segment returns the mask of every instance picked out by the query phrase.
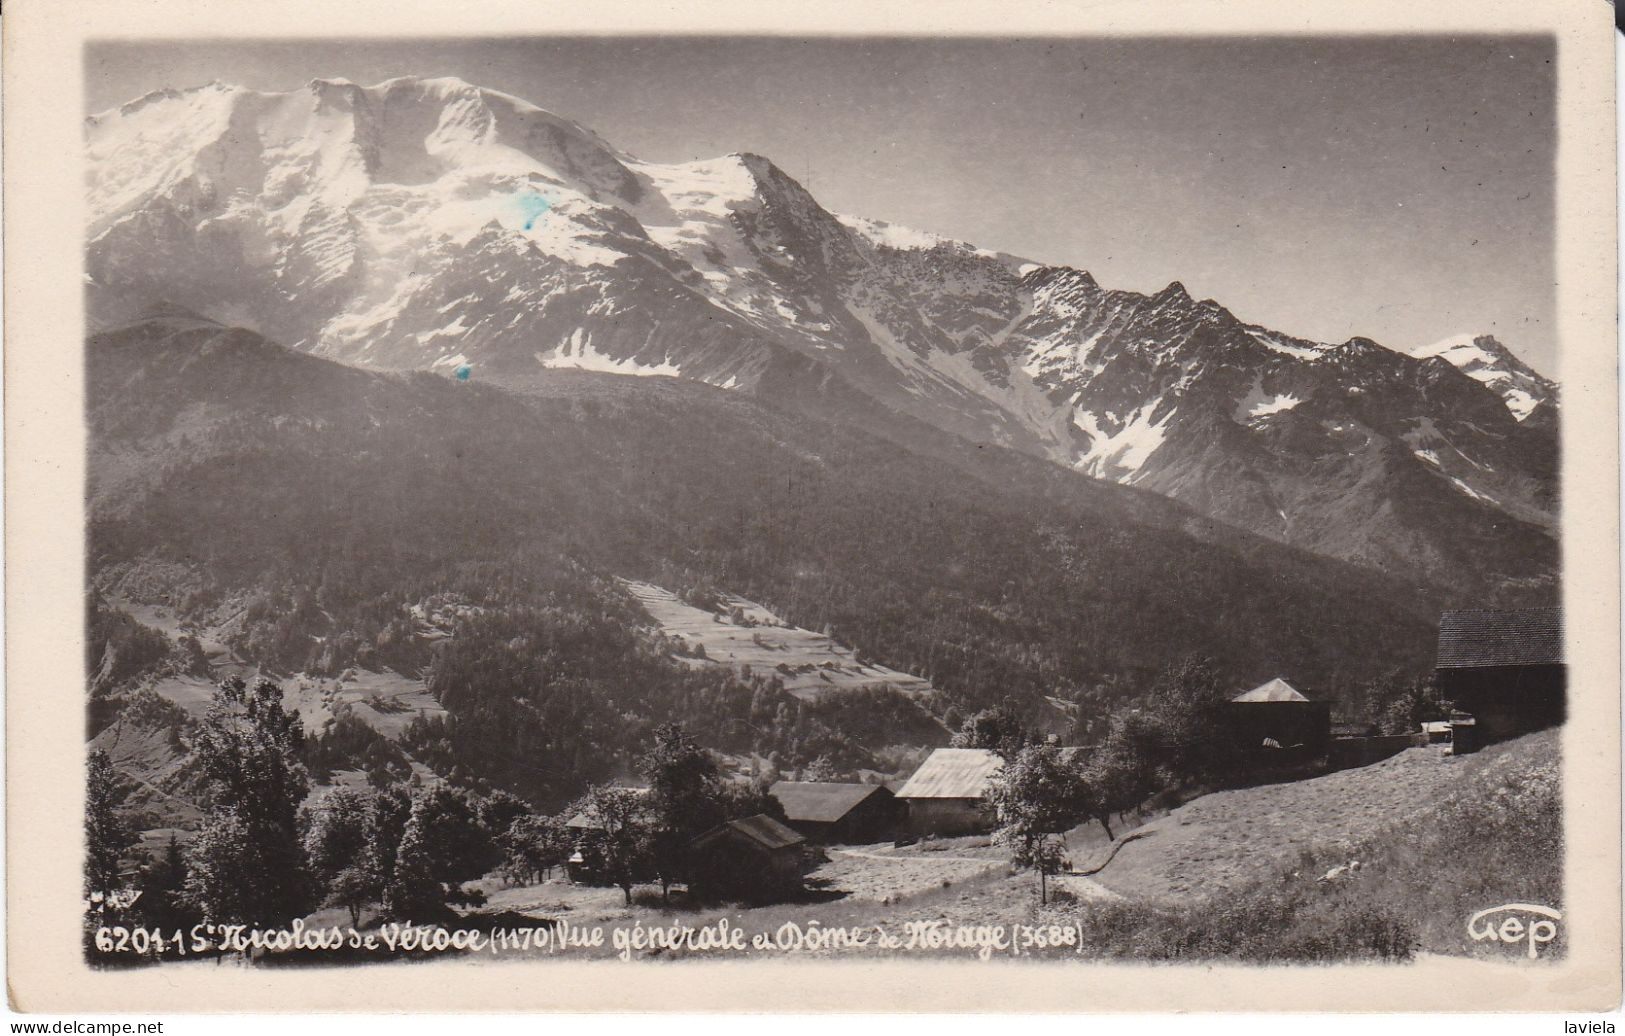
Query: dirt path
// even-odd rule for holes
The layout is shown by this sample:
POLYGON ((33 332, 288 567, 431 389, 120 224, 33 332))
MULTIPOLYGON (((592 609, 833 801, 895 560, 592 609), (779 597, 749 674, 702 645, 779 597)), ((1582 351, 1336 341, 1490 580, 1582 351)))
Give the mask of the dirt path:
POLYGON ((1091 878, 1080 874, 1056 874, 1049 879, 1051 889, 1064 889, 1081 900, 1119 900, 1124 898, 1121 894, 1110 889, 1091 878))
POLYGON ((941 855, 937 854, 910 856, 886 855, 879 853, 831 847, 825 850, 832 855, 837 855, 896 863, 942 862, 982 864, 991 867, 999 865, 999 860, 986 857, 969 857, 941 855))

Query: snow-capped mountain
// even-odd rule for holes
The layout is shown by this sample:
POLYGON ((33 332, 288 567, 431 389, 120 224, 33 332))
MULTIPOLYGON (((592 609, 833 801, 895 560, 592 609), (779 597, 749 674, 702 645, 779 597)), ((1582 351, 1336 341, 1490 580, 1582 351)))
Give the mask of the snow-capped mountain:
POLYGON ((1536 414, 1549 415, 1558 404, 1558 386, 1532 369, 1493 336, 1468 334, 1450 337, 1412 350, 1412 355, 1422 358, 1441 357, 1465 373, 1496 391, 1519 421, 1526 421, 1536 414))
POLYGON ((1153 295, 1106 289, 1081 270, 1041 264, 867 219, 832 214, 767 158, 745 154, 669 166, 637 160, 574 123, 507 95, 450 79, 399 78, 371 87, 321 80, 284 94, 218 85, 154 94, 90 119, 89 293, 92 316, 104 325, 129 319, 163 299, 327 357, 371 367, 435 369, 517 384, 557 366, 685 378, 880 425, 891 413, 980 442, 1013 447, 1094 476, 1168 494, 1225 521, 1316 551, 1457 584, 1467 572, 1541 584, 1555 502, 1555 423, 1519 421, 1552 396, 1518 381, 1515 395, 1452 355, 1413 357, 1358 338, 1339 344, 1309 342, 1246 323, 1211 300, 1196 301, 1177 283, 1153 295))

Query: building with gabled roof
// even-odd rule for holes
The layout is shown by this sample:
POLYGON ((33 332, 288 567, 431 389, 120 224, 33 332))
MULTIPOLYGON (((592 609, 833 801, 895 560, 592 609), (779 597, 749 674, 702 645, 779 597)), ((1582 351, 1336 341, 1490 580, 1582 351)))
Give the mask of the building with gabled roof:
POLYGON ((1272 765, 1304 762, 1325 755, 1330 749, 1330 703, 1312 701, 1280 676, 1236 696, 1226 703, 1223 713, 1229 736, 1259 763, 1272 765))
POLYGON ((803 890, 803 851, 806 841, 802 835, 768 815, 760 814, 723 823, 701 835, 689 845, 689 888, 692 895, 702 899, 766 902, 791 898, 803 890))
POLYGON ((781 781, 772 785, 768 792, 782 805, 789 826, 815 844, 859 844, 889 839, 893 836, 901 810, 893 792, 880 784, 781 781))
POLYGON ((1238 695, 1231 699, 1235 703, 1287 702, 1305 702, 1310 701, 1283 678, 1277 677, 1253 689, 1238 695))
POLYGON ((896 796, 906 806, 908 830, 915 835, 951 836, 987 832, 993 825, 993 817, 986 796, 988 784, 1004 763, 1003 757, 988 749, 941 748, 934 750, 896 796))
POLYGON ((1460 753, 1480 744, 1501 740, 1562 723, 1566 716, 1566 673, 1563 612, 1559 607, 1510 610, 1461 610, 1445 612, 1440 619, 1436 679, 1441 696, 1473 718, 1471 742, 1457 736, 1455 750, 1460 753))

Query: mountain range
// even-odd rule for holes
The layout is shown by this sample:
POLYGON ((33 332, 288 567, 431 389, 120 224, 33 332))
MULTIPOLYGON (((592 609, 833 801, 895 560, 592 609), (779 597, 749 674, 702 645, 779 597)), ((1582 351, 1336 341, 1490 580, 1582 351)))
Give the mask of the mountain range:
POLYGON ((167 302, 345 365, 430 371, 524 390, 562 368, 686 379, 751 395, 774 408, 857 425, 915 449, 936 450, 942 434, 1039 458, 1082 475, 1151 491, 1256 535, 1428 584, 1463 602, 1530 601, 1553 593, 1556 564, 1558 390, 1492 338, 1474 335, 1405 353, 1359 337, 1337 343, 1313 342, 1250 323, 1175 283, 1152 295, 1106 288, 1083 270, 1037 262, 875 220, 832 213, 769 159, 747 153, 676 165, 641 161, 579 125, 519 99, 457 80, 405 77, 368 87, 323 79, 281 94, 221 85, 158 92, 87 120, 90 207, 87 290, 93 327, 118 327, 167 302))
MULTIPOLYGON (((90 580, 98 599, 162 607, 185 629, 272 673, 335 677, 350 668, 426 675, 437 699, 457 716, 459 695, 494 695, 511 684, 513 704, 562 695, 576 725, 584 708, 647 714, 634 704, 682 685, 671 671, 634 668, 647 655, 664 655, 624 580, 639 580, 683 594, 718 586, 763 603, 801 628, 822 629, 881 665, 926 677, 963 711, 1008 701, 1030 710, 1055 695, 1094 714, 1143 692, 1161 669, 1185 657, 1205 657, 1237 684, 1281 675, 1337 699, 1393 668, 1419 672, 1430 663, 1439 595, 1420 585, 1243 532, 1153 493, 1075 475, 1037 457, 946 437, 936 452, 916 451, 864 430, 782 411, 748 395, 680 380, 563 371, 523 392, 419 372, 368 371, 302 353, 173 308, 88 340, 90 580), (462 685, 453 662, 467 652, 479 675, 462 685), (463 618, 432 624, 424 616, 452 610, 463 618)), ((101 670, 120 670, 120 660, 97 656, 101 670)))

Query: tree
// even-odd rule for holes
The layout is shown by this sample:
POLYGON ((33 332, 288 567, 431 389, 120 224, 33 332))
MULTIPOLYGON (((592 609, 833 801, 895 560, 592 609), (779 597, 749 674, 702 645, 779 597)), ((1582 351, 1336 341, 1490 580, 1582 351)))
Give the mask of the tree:
POLYGON ((1153 748, 1155 741, 1164 735, 1162 727, 1155 718, 1139 713, 1129 713, 1114 718, 1105 738, 1094 752, 1082 774, 1083 786, 1081 801, 1084 815, 1092 817, 1100 822, 1109 839, 1116 839, 1109 822, 1114 812, 1120 816, 1138 805, 1160 788, 1167 776, 1156 763, 1153 748))
POLYGON ((374 822, 372 797, 344 787, 330 792, 310 814, 304 841, 307 860, 311 871, 327 891, 327 904, 346 907, 354 925, 359 927, 362 908, 382 898, 383 878, 370 864, 374 822))
POLYGON ((828 754, 821 754, 804 768, 801 775, 802 781, 815 782, 827 782, 840 781, 843 775, 828 754))
POLYGON ((107 754, 99 749, 90 753, 87 778, 86 827, 86 859, 83 877, 86 894, 91 896, 111 894, 121 889, 121 861, 136 842, 135 836, 117 813, 127 794, 107 754))
POLYGON ((359 928, 361 921, 361 914, 365 907, 380 900, 381 892, 378 877, 361 862, 342 869, 330 877, 326 885, 328 904, 345 908, 350 916, 352 926, 359 928))
POLYGON ((966 720, 951 738, 950 745, 956 748, 979 748, 994 751, 1007 760, 1013 760, 1032 737, 1012 708, 1005 704, 976 713, 966 720))
POLYGON ((414 804, 413 797, 403 788, 396 785, 375 791, 370 804, 369 827, 365 863, 368 872, 376 878, 381 895, 381 904, 386 914, 398 915, 392 894, 397 885, 396 877, 399 854, 414 804))
POLYGON ((570 852, 571 838, 561 819, 534 815, 527 815, 514 821, 497 841, 504 855, 504 878, 512 884, 536 883, 567 859, 570 852))
POLYGON ((208 788, 208 807, 199 832, 186 852, 188 899, 208 920, 277 928, 308 912, 315 904, 314 888, 306 870, 299 829, 299 807, 310 785, 303 763, 303 728, 297 713, 284 710, 280 687, 261 679, 250 689, 237 677, 220 684, 194 742, 194 754, 208 788))
POLYGON ((718 801, 720 812, 718 823, 764 814, 784 823, 787 819, 782 804, 770 792, 771 786, 779 780, 775 774, 769 773, 751 781, 731 781, 720 783, 718 801))
POLYGON ((143 868, 138 879, 138 886, 142 894, 135 905, 145 924, 163 931, 188 930, 201 919, 187 904, 184 893, 187 871, 182 851, 176 836, 172 834, 162 853, 149 861, 143 868))
POLYGON ((426 920, 445 915, 449 905, 466 905, 482 902, 481 894, 464 888, 464 883, 479 879, 500 862, 499 853, 466 794, 441 781, 428 788, 414 802, 404 830, 394 868, 391 902, 393 909, 414 920, 426 920))
POLYGON ((1039 871, 1041 903, 1047 902, 1047 874, 1055 870, 1061 857, 1058 837, 1077 823, 1085 788, 1079 772, 1062 760, 1058 749, 1045 743, 1024 748, 994 774, 989 783, 987 795, 997 815, 999 840, 1012 848, 1012 863, 1039 871))
POLYGON ((1189 657, 1165 669, 1160 675, 1149 696, 1144 721, 1156 726, 1156 738, 1165 745, 1166 764, 1179 778, 1201 780, 1224 779, 1232 775, 1239 760, 1241 746, 1232 738, 1223 736, 1228 695, 1211 661, 1204 658, 1189 657))
POLYGON ((592 788, 571 813, 584 816, 588 826, 584 841, 587 847, 600 861, 605 876, 612 884, 622 889, 627 905, 631 904, 631 888, 651 867, 651 823, 642 794, 631 789, 604 785, 592 788))
POLYGON ((671 883, 686 878, 688 844, 720 821, 719 772, 712 754, 695 744, 678 724, 666 724, 656 729, 654 745, 641 760, 640 771, 649 788, 646 806, 651 824, 649 847, 653 864, 661 882, 662 900, 668 902, 671 883))
POLYGON ((1373 700, 1379 728, 1383 734, 1403 734, 1416 732, 1423 722, 1449 719, 1454 704, 1443 699, 1431 678, 1424 677, 1408 681, 1396 680, 1380 687, 1380 696, 1373 700))
POLYGON ((136 841, 133 834, 119 816, 118 809, 126 794, 107 754, 97 749, 90 754, 87 777, 85 822, 86 838, 86 855, 82 878, 86 896, 86 908, 82 920, 82 937, 86 957, 93 957, 95 931, 101 926, 118 922, 122 897, 121 861, 136 841))
POLYGON ((521 799, 506 791, 498 789, 481 799, 477 805, 477 813, 480 821, 491 838, 495 840, 506 834, 512 824, 519 819, 531 814, 531 808, 521 799))

